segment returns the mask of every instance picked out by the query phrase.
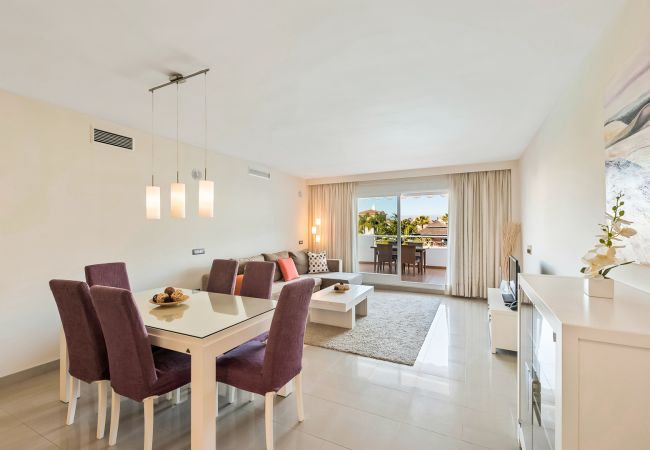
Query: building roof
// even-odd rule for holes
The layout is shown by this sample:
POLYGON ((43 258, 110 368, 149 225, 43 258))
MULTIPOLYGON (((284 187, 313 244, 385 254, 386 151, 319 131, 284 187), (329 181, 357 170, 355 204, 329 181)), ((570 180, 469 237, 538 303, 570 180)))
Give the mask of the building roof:
POLYGON ((420 230, 419 234, 429 236, 448 236, 448 225, 440 220, 434 220, 426 225, 420 230))

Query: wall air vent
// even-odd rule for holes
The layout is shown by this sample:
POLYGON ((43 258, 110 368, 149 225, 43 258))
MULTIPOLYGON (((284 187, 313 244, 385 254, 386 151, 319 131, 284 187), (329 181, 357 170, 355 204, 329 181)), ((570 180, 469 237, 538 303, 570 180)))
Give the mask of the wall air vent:
POLYGON ((248 174, 252 176, 257 177, 268 180, 272 179, 271 178, 271 176, 270 171, 257 169, 255 168, 249 167, 248 174))
POLYGON ((93 141, 95 142, 117 147, 129 150, 133 150, 133 138, 113 133, 99 129, 95 128, 93 130, 93 141))

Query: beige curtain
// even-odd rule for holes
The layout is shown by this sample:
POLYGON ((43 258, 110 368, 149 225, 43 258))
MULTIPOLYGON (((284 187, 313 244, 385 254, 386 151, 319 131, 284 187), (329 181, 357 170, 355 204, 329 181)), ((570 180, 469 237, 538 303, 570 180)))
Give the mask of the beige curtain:
POLYGON ((511 170, 492 171, 456 174, 450 175, 449 210, 450 284, 450 293, 457 296, 486 298, 488 287, 498 287, 501 281, 500 260, 500 246, 503 227, 511 220, 511 170))
POLYGON ((353 232, 354 228, 353 213, 353 202, 356 183, 338 183, 334 184, 314 185, 309 187, 309 229, 310 249, 327 252, 328 258, 342 259, 344 272, 351 272, 353 263, 353 232), (312 226, 315 226, 317 217, 322 221, 318 231, 321 237, 321 243, 316 243, 311 231, 312 226))

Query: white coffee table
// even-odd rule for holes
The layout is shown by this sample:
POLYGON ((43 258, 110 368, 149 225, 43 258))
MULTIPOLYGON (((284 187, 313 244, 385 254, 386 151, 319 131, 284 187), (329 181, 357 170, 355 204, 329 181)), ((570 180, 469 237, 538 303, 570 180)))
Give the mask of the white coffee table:
POLYGON ((368 312, 368 296, 374 292, 373 286, 357 285, 350 285, 350 289, 341 293, 334 291, 334 286, 328 287, 313 294, 310 305, 310 322, 318 323, 351 329, 354 328, 356 321, 356 315, 366 316, 368 312))

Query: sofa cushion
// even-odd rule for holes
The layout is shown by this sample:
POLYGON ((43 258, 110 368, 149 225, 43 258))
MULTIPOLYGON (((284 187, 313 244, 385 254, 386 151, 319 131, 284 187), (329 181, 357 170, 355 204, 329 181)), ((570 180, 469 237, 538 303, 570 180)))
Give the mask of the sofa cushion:
POLYGON ((280 258, 276 261, 281 270, 282 276, 285 281, 290 281, 299 277, 295 264, 292 258, 280 258))
POLYGON ((308 257, 307 252, 303 251, 298 251, 294 252, 289 252, 290 257, 293 259, 297 270, 300 275, 308 273, 309 265, 309 261, 308 257))
POLYGON ((236 276, 236 281, 234 295, 240 295, 241 288, 243 281, 244 275, 242 274, 236 276))
POLYGON ((271 299, 276 300, 278 299, 281 291, 283 287, 287 284, 293 283, 299 280, 305 279, 306 278, 310 278, 314 279, 315 284, 314 288, 314 292, 319 291, 321 283, 321 279, 317 275, 313 274, 304 274, 306 275, 301 275, 296 279, 289 281, 282 281, 274 282, 272 286, 272 292, 271 299))
POLYGON ((238 263, 239 263, 238 270, 238 275, 240 275, 244 273, 246 263, 250 261, 265 261, 264 256, 262 255, 256 255, 250 257, 237 259, 238 263))
POLYGON ((309 274, 318 273, 329 272, 327 261, 326 252, 308 252, 309 264, 309 274))
POLYGON ((274 253, 261 253, 265 261, 276 262, 276 269, 274 277, 274 281, 278 281, 282 279, 282 274, 280 269, 277 265, 277 260, 280 258, 289 258, 289 251, 282 251, 274 253))

